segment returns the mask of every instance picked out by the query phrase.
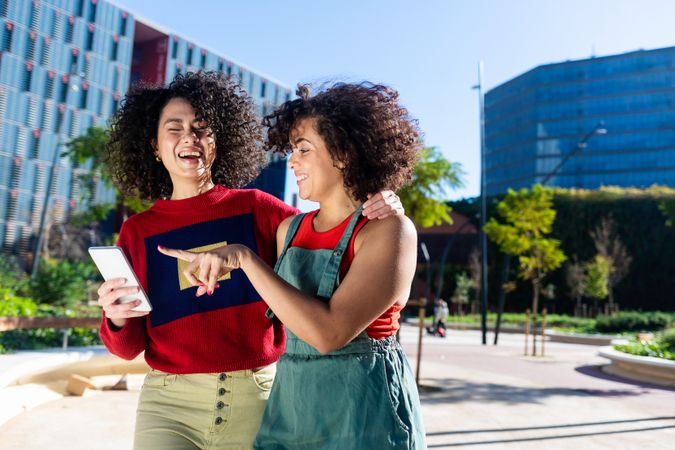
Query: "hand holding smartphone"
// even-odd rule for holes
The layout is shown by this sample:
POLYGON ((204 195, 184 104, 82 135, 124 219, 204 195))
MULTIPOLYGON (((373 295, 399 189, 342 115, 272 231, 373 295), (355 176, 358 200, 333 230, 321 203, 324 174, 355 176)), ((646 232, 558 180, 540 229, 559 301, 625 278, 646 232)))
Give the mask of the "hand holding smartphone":
POLYGON ((136 300, 140 300, 141 304, 131 310, 139 312, 147 312, 152 311, 152 307, 148 298, 138 280, 131 266, 120 247, 114 246, 109 246, 105 247, 91 247, 87 250, 94 261, 101 274, 106 281, 117 278, 122 278, 126 279, 126 283, 120 287, 138 287, 139 293, 124 296, 119 298, 119 303, 128 303, 136 300))

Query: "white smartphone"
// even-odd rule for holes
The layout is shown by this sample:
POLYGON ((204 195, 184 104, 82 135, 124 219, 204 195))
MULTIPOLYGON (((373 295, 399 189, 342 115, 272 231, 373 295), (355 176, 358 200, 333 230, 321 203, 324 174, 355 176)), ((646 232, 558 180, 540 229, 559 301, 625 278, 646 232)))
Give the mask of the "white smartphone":
POLYGON ((153 310, 148 298, 138 280, 129 262, 120 247, 114 246, 107 246, 105 247, 91 247, 87 250, 94 261, 101 274, 106 281, 116 278, 124 278, 128 281, 121 287, 139 287, 139 292, 135 294, 124 296, 119 299, 119 303, 127 303, 136 300, 140 300, 141 304, 131 310, 145 313, 153 310))

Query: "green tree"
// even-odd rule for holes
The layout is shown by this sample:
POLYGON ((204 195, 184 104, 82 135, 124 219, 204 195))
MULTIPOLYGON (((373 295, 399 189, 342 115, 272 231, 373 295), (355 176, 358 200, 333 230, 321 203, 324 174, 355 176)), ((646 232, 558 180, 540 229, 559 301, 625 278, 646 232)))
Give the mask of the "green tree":
POLYGON ((578 260, 577 256, 574 255, 571 263, 567 264, 566 277, 566 281, 570 291, 571 296, 576 300, 576 305, 575 310, 576 314, 580 314, 582 305, 581 301, 585 291, 585 279, 586 281, 585 267, 578 260))
POLYGON ((429 147, 422 150, 419 160, 415 168, 411 182, 398 192, 399 196, 408 216, 418 225, 422 227, 428 227, 444 223, 452 223, 450 215, 451 208, 447 204, 449 191, 463 186, 462 178, 464 174, 460 164, 447 160, 437 148, 429 147))
POLYGON ((611 262, 605 257, 599 254, 597 254, 594 259, 585 264, 585 272, 584 293, 589 297, 598 300, 604 300, 609 295, 609 277, 612 270, 611 262))
MULTIPOLYGON (((112 187, 112 181, 110 177, 105 157, 105 147, 109 137, 109 130, 98 127, 90 127, 85 134, 70 140, 66 145, 66 150, 62 155, 67 156, 81 167, 91 167, 91 173, 80 173, 76 175, 80 189, 80 201, 89 203, 93 196, 96 183, 99 178, 104 182, 107 187, 112 187)), ((101 220, 106 218, 111 210, 116 206, 112 203, 90 205, 88 213, 79 218, 83 222, 101 220)))
POLYGON ((614 311, 614 296, 613 294, 615 286, 628 274, 632 260, 624 244, 620 239, 616 230, 616 222, 610 217, 605 217, 601 219, 600 223, 590 234, 599 255, 603 257, 609 265, 609 272, 607 278, 607 285, 610 311, 614 311))
MULTIPOLYGON (((497 206, 498 214, 505 223, 501 223, 492 217, 485 226, 485 231, 489 238, 499 246, 501 251, 510 255, 518 257, 519 264, 518 269, 519 275, 522 279, 531 281, 532 287, 532 307, 533 319, 535 324, 538 311, 542 282, 546 274, 560 267, 566 258, 560 247, 560 241, 548 237, 557 213, 553 208, 553 190, 536 185, 530 190, 524 188, 517 192, 510 188, 505 198, 497 206)), ((533 334, 533 355, 536 355, 536 339, 533 334)))
POLYGON ((30 280, 30 295, 39 304, 49 304, 60 307, 72 308, 88 300, 88 284, 97 274, 95 267, 91 261, 61 261, 50 258, 44 258, 38 270, 37 276, 30 280))
POLYGON ((458 310, 461 316, 463 312, 462 305, 470 303, 470 293, 471 289, 475 288, 474 282, 469 275, 464 272, 456 273, 456 287, 453 295, 451 298, 451 303, 458 305, 458 310))
POLYGON ((675 200, 667 199, 659 203, 659 208, 666 218, 666 226, 672 227, 675 222, 675 200))
POLYGON ((27 292, 28 284, 28 279, 25 272, 21 268, 21 266, 16 257, 4 254, 0 260, 0 290, 4 290, 16 295, 23 295, 27 292))
POLYGON ((125 197, 114 187, 110 171, 107 164, 106 151, 106 146, 109 139, 109 130, 98 127, 90 127, 85 134, 70 140, 66 145, 64 156, 68 156, 79 165, 84 167, 91 166, 91 173, 81 174, 78 178, 81 189, 81 201, 88 202, 93 196, 97 179, 101 179, 107 187, 115 188, 116 202, 104 204, 91 205, 86 214, 80 214, 75 218, 76 224, 83 224, 88 222, 101 220, 106 218, 113 208, 116 212, 116 222, 119 226, 127 216, 127 211, 139 212, 148 208, 150 204, 135 197, 125 197))

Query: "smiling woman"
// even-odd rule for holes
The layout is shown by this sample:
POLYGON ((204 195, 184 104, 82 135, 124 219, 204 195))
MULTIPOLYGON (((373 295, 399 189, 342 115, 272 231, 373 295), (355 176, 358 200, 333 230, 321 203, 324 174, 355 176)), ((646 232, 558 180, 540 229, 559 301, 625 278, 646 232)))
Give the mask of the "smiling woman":
POLYGON ((169 168, 156 158, 164 159, 163 152, 168 151, 172 156, 168 161, 178 164, 178 155, 173 153, 178 145, 189 147, 189 144, 179 139, 192 139, 197 151, 204 152, 209 145, 216 150, 211 162, 203 152, 200 161, 182 161, 187 167, 196 166, 195 175, 199 175, 202 191, 207 190, 208 183, 219 184, 229 188, 240 188, 253 181, 266 162, 265 152, 261 145, 262 134, 252 101, 239 86, 220 72, 178 74, 168 87, 139 84, 132 87, 112 122, 111 137, 108 147, 109 162, 116 185, 126 194, 134 194, 151 201, 172 196, 174 188, 169 168))
POLYGON ((175 200, 193 196, 195 184, 199 192, 211 189, 214 185, 211 179, 210 169, 215 159, 215 140, 212 131, 205 120, 198 120, 194 107, 186 100, 182 98, 173 98, 164 107, 160 116, 157 138, 153 143, 155 159, 163 164, 171 179, 173 186, 173 192, 171 198, 175 200))

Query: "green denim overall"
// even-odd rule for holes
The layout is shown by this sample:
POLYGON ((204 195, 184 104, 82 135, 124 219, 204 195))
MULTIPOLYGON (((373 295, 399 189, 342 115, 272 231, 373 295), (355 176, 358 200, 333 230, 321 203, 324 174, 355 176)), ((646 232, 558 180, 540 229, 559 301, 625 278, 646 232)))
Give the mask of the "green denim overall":
MULTIPOLYGON (((324 355, 303 341, 286 328, 287 339, 286 348, 277 365, 277 373, 254 445, 256 449, 333 450, 425 449, 425 437, 418 394, 410 368, 400 346, 393 336, 380 340, 371 339, 364 331, 344 347, 324 355)), ((275 267, 276 273, 304 293, 329 301, 339 282, 340 264, 361 213, 359 208, 353 215, 335 250, 310 250, 289 246, 305 214, 294 217, 287 233, 283 251, 275 267)))

